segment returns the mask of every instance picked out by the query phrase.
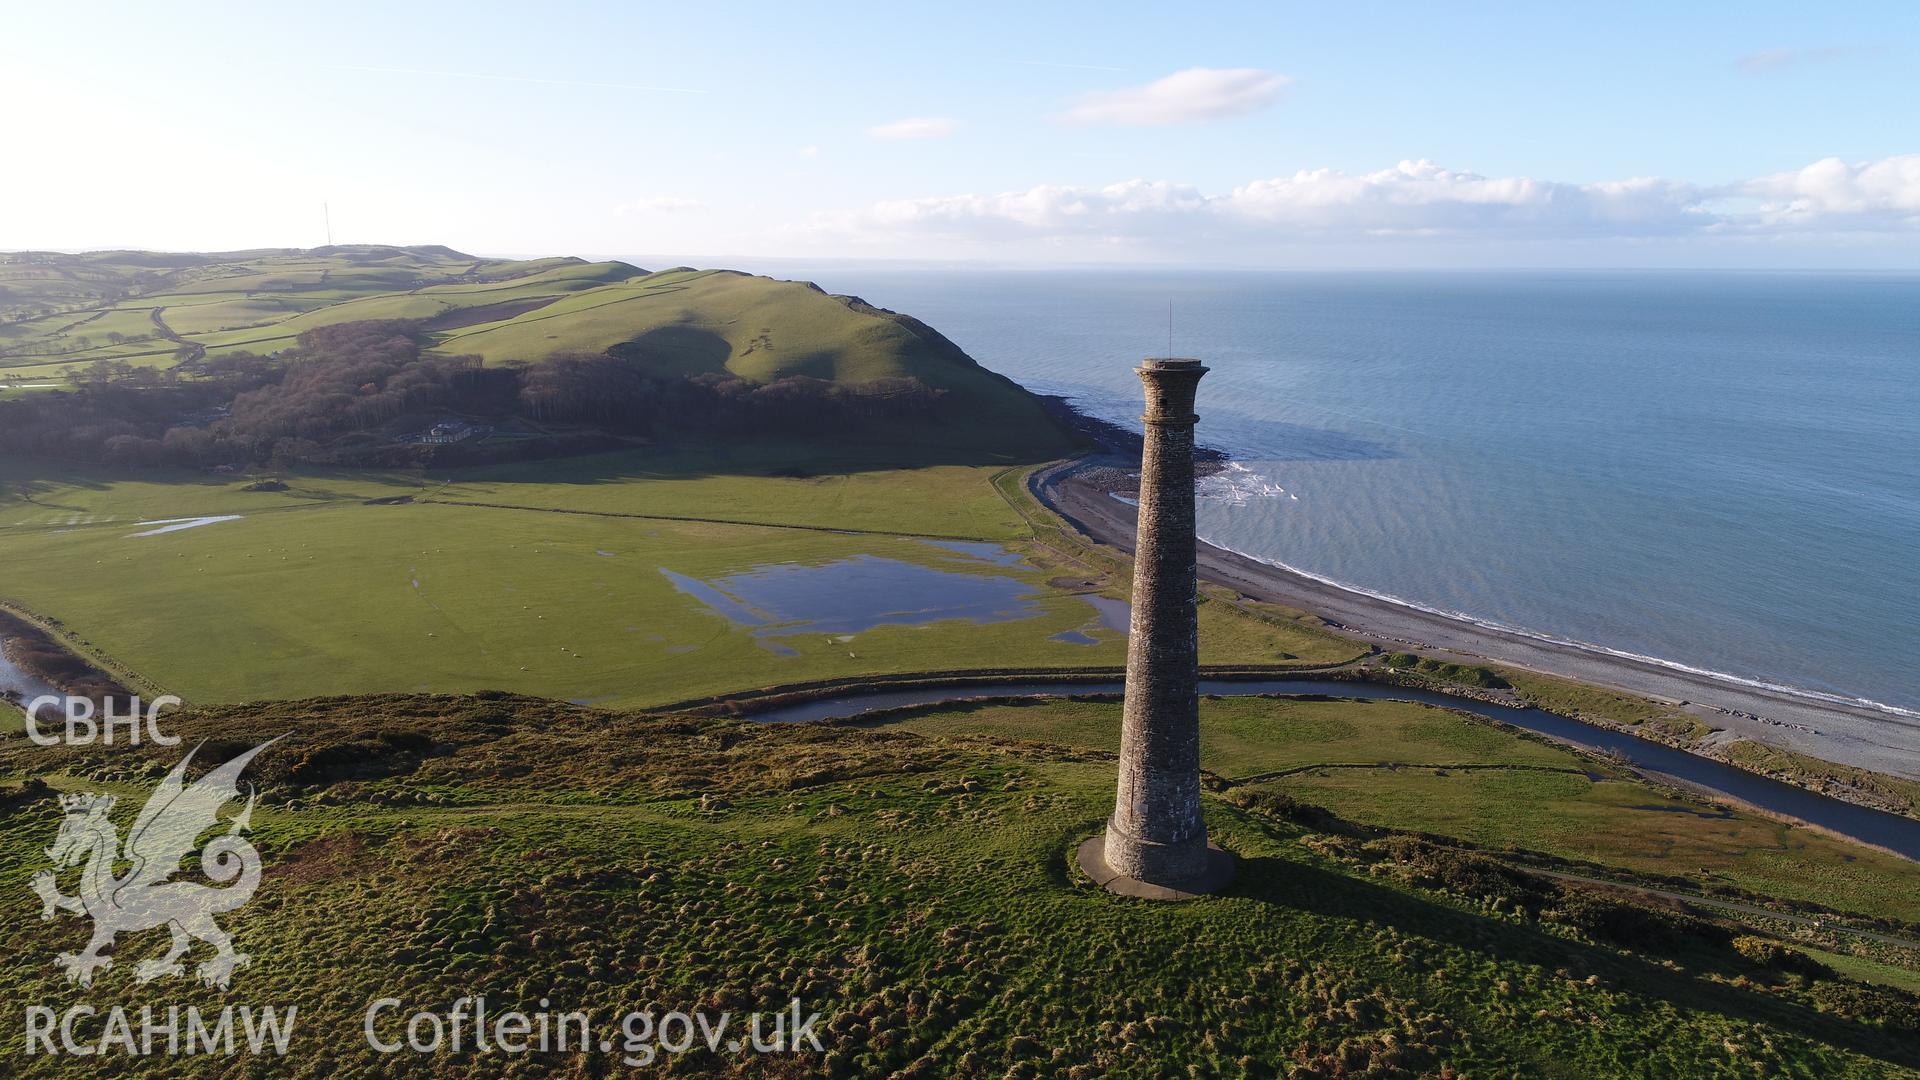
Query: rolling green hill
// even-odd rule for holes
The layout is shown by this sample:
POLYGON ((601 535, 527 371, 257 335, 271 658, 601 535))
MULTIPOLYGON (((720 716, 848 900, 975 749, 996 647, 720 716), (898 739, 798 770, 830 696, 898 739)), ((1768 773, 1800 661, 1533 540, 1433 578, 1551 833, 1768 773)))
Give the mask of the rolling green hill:
POLYGON ((980 367, 958 347, 920 321, 812 286, 729 271, 676 268, 653 273, 624 263, 558 258, 521 261, 474 258, 443 247, 340 247, 199 254, 129 252, 0 254, 0 396, 59 387, 73 370, 104 360, 165 369, 186 358, 244 352, 270 354, 292 346, 301 332, 321 326, 384 319, 420 320, 436 353, 482 356, 488 364, 539 362, 559 352, 606 352, 641 360, 667 374, 730 373, 761 384, 796 375, 852 384, 908 376, 947 393, 970 445, 992 445, 1017 455, 1058 453, 1068 442, 1034 399, 1011 382, 980 367))

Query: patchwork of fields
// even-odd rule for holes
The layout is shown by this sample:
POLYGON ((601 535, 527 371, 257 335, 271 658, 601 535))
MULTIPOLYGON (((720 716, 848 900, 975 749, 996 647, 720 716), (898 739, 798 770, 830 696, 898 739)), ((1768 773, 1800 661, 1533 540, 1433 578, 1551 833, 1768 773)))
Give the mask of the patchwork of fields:
MULTIPOLYGON (((1115 666, 1124 660, 1124 631, 1109 626, 1090 597, 1124 597, 1125 583, 1035 543, 982 466, 841 472, 830 458, 813 462, 804 477, 705 473, 688 455, 636 453, 418 477, 376 473, 288 476, 288 491, 243 491, 243 482, 194 477, 127 480, 76 472, 8 477, 13 496, 0 505, 0 557, 10 566, 3 601, 58 621, 66 633, 150 683, 198 703, 349 693, 502 689, 574 701, 636 706, 819 678, 957 668, 1115 666), (753 610, 745 616, 703 592, 717 587, 753 610), (161 533, 150 523, 225 518, 161 533), (776 569, 778 582, 754 585, 776 569)), ((1238 618, 1214 609, 1206 618, 1210 662, 1339 662, 1357 649, 1325 633, 1238 618)))
POLYGON ((10 373, 5 381, 58 377, 71 367, 113 358, 144 366, 170 366, 182 348, 267 353, 290 345, 300 331, 316 326, 373 319, 432 319, 465 309, 524 301, 549 303, 563 295, 645 274, 625 264, 559 259, 520 261, 478 259, 445 249, 384 248, 304 252, 240 252, 212 256, 111 252, 80 256, 20 254, 0 259, 0 370, 10 373))
POLYGON ((0 397, 64 387, 69 376, 101 361, 163 370, 184 361, 243 352, 268 355, 290 348, 306 329, 373 320, 416 319, 432 352, 480 356, 488 364, 537 363, 557 354, 632 350, 656 376, 728 373, 760 384, 799 375, 850 385, 908 377, 947 395, 948 404, 969 423, 942 436, 1012 461, 1056 454, 1063 445, 1037 401, 918 321, 825 293, 809 283, 682 267, 652 272, 620 262, 479 259, 446 249, 371 247, 195 255, 111 252, 75 256, 31 253, 0 256, 0 397))

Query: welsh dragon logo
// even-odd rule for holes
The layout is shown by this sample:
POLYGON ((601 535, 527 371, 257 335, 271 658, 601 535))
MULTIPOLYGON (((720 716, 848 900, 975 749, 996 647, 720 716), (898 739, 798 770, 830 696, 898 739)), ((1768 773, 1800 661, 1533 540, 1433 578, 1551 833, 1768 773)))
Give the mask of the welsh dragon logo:
POLYGON ((30 882, 44 904, 42 920, 53 920, 58 910, 93 918, 92 938, 83 952, 60 954, 55 961, 70 981, 89 988, 97 971, 112 966, 113 957, 103 954, 119 935, 166 926, 172 943, 165 955, 140 961, 134 972, 138 982, 186 975, 182 961, 197 939, 212 946, 217 954, 198 965, 196 974, 206 985, 228 989, 234 970, 250 965, 250 956, 238 952, 213 916, 240 908, 251 899, 261 879, 261 856, 246 837, 255 796, 250 792, 245 808, 231 820, 228 832, 205 843, 199 868, 212 882, 233 883, 219 888, 172 879, 204 833, 218 826, 221 807, 238 797, 238 779, 248 763, 277 738, 232 759, 189 785, 185 774, 198 746, 176 765, 146 802, 123 843, 108 815, 116 801, 113 795, 71 794, 59 798, 66 815, 53 846, 44 850, 57 869, 40 871, 30 882), (57 886, 58 871, 85 862, 77 896, 62 895, 57 886), (116 877, 117 858, 132 865, 116 877))

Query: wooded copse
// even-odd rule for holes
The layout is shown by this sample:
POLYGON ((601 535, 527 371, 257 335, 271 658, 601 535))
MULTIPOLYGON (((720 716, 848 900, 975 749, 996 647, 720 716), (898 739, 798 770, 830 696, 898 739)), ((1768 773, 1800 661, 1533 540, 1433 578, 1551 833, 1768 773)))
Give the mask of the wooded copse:
POLYGON ((587 428, 611 435, 666 438, 842 435, 889 421, 932 417, 947 394, 915 378, 888 378, 853 385, 799 375, 759 384, 725 372, 663 375, 642 350, 623 346, 620 354, 558 354, 539 362, 484 366, 479 358, 422 352, 420 323, 386 319, 318 328, 301 333, 296 347, 270 357, 243 353, 189 360, 163 370, 106 362, 73 373, 72 388, 0 403, 0 451, 135 467, 391 463, 395 439, 408 422, 432 423, 446 416, 497 422, 516 418, 574 433, 587 428))

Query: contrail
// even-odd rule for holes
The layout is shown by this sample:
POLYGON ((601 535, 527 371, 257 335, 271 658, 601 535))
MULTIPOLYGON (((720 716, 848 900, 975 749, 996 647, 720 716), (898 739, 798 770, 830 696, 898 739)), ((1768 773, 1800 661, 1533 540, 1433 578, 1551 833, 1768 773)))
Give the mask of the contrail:
POLYGON ((347 70, 382 73, 470 79, 492 81, 612 89, 681 94, 705 94, 708 90, 573 80, 564 80, 486 73, 459 72, 409 68, 348 65, 347 70))

